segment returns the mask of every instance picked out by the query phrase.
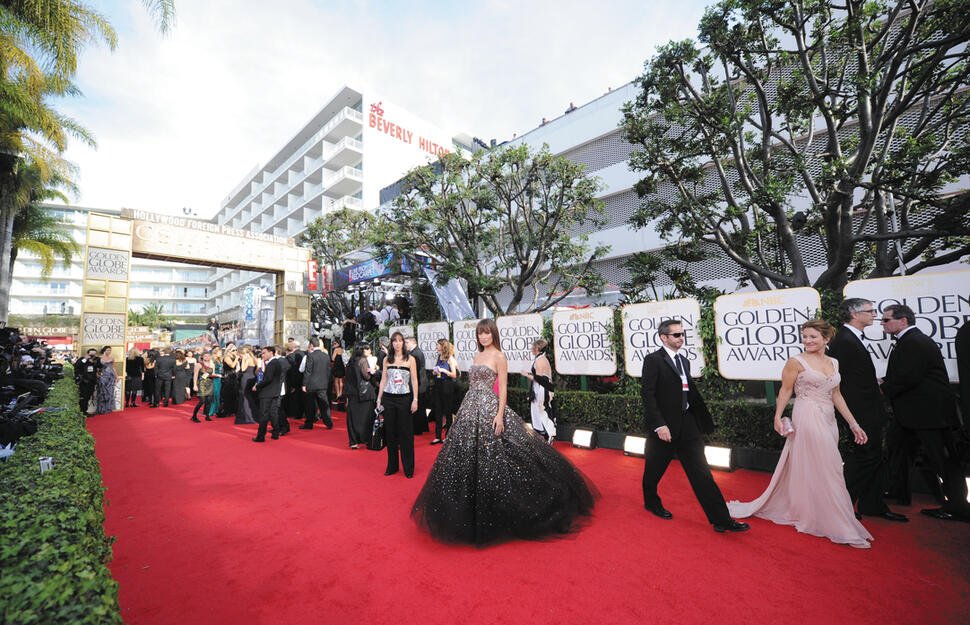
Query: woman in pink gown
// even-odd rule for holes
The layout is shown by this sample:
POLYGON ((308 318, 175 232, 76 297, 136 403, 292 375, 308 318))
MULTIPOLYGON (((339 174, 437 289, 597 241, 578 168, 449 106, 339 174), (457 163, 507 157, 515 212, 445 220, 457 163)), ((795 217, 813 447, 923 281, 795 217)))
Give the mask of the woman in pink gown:
POLYGON ((789 359, 783 370, 782 387, 778 395, 774 420, 775 430, 788 438, 766 491, 755 500, 747 503, 735 501, 727 503, 731 516, 737 518, 756 516, 781 524, 792 525, 800 532, 828 538, 833 542, 867 549, 873 537, 856 519, 852 503, 845 485, 841 458, 838 448, 839 435, 835 414, 836 407, 849 424, 856 444, 864 444, 868 438, 848 409, 839 389, 840 377, 836 360, 825 355, 826 346, 835 331, 826 321, 815 319, 802 326, 803 354, 789 359), (796 397, 790 426, 781 419, 793 391, 796 397))

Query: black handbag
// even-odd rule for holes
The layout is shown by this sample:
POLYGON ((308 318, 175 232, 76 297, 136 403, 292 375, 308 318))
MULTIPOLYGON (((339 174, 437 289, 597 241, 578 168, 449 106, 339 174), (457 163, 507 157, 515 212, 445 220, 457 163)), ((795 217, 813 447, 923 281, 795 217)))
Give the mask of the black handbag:
POLYGON ((383 419, 379 416, 375 417, 371 437, 367 444, 367 448, 371 450, 378 451, 384 449, 385 445, 384 428, 383 419))

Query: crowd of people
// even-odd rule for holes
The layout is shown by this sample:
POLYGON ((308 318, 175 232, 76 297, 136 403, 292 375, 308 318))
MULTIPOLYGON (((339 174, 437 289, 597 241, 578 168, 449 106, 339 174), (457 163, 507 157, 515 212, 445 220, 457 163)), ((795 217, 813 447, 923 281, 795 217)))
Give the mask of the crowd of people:
MULTIPOLYGON (((411 511, 416 523, 440 540, 482 544, 505 538, 528 538, 574 530, 593 509, 596 489, 551 443, 556 435, 552 373, 543 339, 533 343, 533 366, 522 373, 530 382, 530 413, 524 420, 507 407, 508 365, 494 320, 484 319, 477 326, 478 353, 468 371, 469 389, 458 407, 455 381, 460 373, 451 342, 439 340, 433 368, 414 339, 397 332, 382 340, 376 355, 368 343, 357 343, 348 355, 337 338, 328 352, 314 336, 304 347, 292 338, 282 347, 264 346, 256 353, 247 346, 228 345, 198 354, 129 352, 126 370, 131 384, 128 405, 134 404, 138 387, 152 407, 198 398, 191 419, 235 416, 237 423, 257 423, 256 443, 287 434, 289 418, 303 419, 302 429, 312 429, 318 421, 332 429, 331 403, 338 400, 346 411, 348 444, 353 450, 368 442, 379 424, 387 449, 385 476, 415 474, 414 434, 428 431, 429 413, 434 423, 433 445, 444 444, 411 511)), ((941 506, 920 511, 933 518, 970 521, 970 506, 952 432, 958 418, 942 355, 936 344, 916 327, 915 312, 901 303, 883 307, 882 328, 897 340, 884 378, 879 380, 864 342, 866 330, 880 313, 869 299, 848 299, 841 305, 842 326, 838 331, 821 318, 809 321, 800 328, 804 351, 786 362, 774 418, 775 431, 787 441, 766 491, 752 502, 725 501, 704 455, 704 435, 714 430, 714 419, 689 372, 683 325, 677 319, 665 320, 657 328, 661 347, 644 358, 640 390, 647 441, 642 485, 645 510, 666 521, 674 518, 661 499, 658 486, 672 459, 677 456, 697 499, 716 533, 749 531, 751 527, 740 519, 756 516, 852 547, 868 548, 873 537, 860 521, 866 516, 904 523, 909 518, 887 508, 886 498, 910 504, 909 476, 918 449, 924 449, 927 466, 939 482, 941 506), (836 414, 846 421, 854 446, 843 467, 836 414), (888 458, 883 455, 883 432, 888 423, 888 458), (783 416, 794 395, 791 418, 783 416)), ((102 385, 113 385, 110 349, 79 359, 80 376, 95 373, 98 411, 102 408, 102 385)), ((957 351, 966 357, 967 325, 959 333, 957 351)), ((82 386, 82 406, 96 390, 82 386)))

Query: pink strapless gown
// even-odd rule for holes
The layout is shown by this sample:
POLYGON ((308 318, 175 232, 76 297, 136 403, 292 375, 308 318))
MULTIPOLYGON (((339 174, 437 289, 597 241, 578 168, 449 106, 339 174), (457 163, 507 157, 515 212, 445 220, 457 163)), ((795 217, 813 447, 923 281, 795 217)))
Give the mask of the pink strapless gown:
POLYGON ((838 450, 838 431, 832 395, 840 380, 836 361, 832 358, 835 368, 830 377, 812 369, 802 357, 795 356, 804 367, 794 383, 795 401, 791 418, 796 432, 788 437, 773 475, 765 492, 754 501, 746 503, 731 501, 728 505, 731 516, 737 518, 756 516, 781 524, 794 526, 800 532, 827 538, 834 542, 867 549, 873 537, 855 517, 851 500, 845 485, 842 459, 838 450))

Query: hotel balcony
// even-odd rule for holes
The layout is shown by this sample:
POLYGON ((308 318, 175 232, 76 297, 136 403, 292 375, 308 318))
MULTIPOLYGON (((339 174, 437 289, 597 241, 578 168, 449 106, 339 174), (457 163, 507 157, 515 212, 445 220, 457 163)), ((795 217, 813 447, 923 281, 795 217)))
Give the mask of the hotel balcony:
POLYGON ((334 142, 343 137, 350 137, 355 136, 361 132, 363 123, 363 117, 362 113, 348 107, 346 107, 336 115, 326 124, 322 130, 322 134, 323 138, 329 141, 334 142))
POLYGON ((343 167, 332 175, 324 177, 325 195, 331 198, 338 198, 345 196, 352 195, 360 191, 362 187, 363 175, 361 171, 352 167, 343 167))
POLYGON ((327 156, 324 166, 330 169, 338 169, 342 167, 356 165, 361 161, 363 154, 363 147, 362 142, 351 137, 345 137, 336 143, 327 156))

